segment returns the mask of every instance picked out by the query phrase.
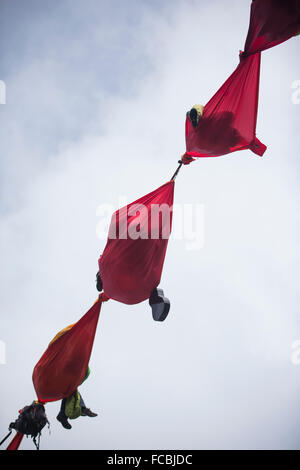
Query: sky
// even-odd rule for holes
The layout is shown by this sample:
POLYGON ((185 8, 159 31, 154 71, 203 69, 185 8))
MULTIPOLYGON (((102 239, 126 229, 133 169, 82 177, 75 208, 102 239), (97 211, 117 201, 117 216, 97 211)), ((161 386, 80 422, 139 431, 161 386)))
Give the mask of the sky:
MULTIPOLYGON (((9 423, 17 418, 18 410, 36 398, 31 378, 34 366, 58 330, 81 318, 97 297, 95 282, 98 258, 107 242, 98 229, 104 225, 100 207, 120 207, 120 200, 133 201, 169 180, 185 150, 184 131, 185 113, 195 103, 205 104, 237 66, 239 50, 243 48, 249 22, 249 0, 228 0, 224 9, 222 0, 109 1, 97 0, 0 0, 0 79, 6 84, 6 104, 0 104, 0 201, 1 249, 0 394, 0 432, 5 436, 9 423)), ((103 304, 90 363, 91 375, 80 389, 88 407, 99 414, 97 418, 83 417, 73 421, 69 432, 57 422, 58 402, 45 405, 52 431, 42 430, 41 449, 299 449, 300 348, 299 275, 299 127, 300 105, 294 98, 296 80, 300 80, 299 39, 295 38, 262 53, 257 136, 268 148, 262 159, 248 150, 217 158, 200 159, 181 169, 175 185, 173 232, 170 238, 160 285, 171 302, 170 314, 163 323, 154 322, 147 302, 131 306, 112 301, 103 304), (181 224, 181 210, 184 206, 201 207, 201 224, 195 215, 195 228, 201 232, 201 244, 175 236, 181 224)), ((32 441, 24 438, 21 449, 34 449, 32 441)))

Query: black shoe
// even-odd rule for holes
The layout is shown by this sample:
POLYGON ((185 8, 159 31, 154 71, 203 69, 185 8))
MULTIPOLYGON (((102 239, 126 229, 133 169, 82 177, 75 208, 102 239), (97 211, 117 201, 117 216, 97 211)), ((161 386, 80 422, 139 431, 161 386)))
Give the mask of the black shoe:
POLYGON ((71 429, 72 427, 69 422, 68 423, 67 417, 60 413, 59 413, 56 418, 62 425, 65 429, 71 429))
POLYGON ((99 292, 102 292, 103 288, 103 286, 99 271, 98 271, 96 275, 96 287, 99 292))
POLYGON ((152 292, 149 299, 149 303, 152 309, 152 315, 154 320, 157 321, 164 321, 166 318, 169 312, 170 308, 170 302, 168 298, 164 297, 164 291, 161 289, 155 288, 152 292))
POLYGON ((99 416, 96 413, 92 412, 89 408, 83 407, 82 406, 81 412, 81 416, 85 416, 94 417, 99 416))

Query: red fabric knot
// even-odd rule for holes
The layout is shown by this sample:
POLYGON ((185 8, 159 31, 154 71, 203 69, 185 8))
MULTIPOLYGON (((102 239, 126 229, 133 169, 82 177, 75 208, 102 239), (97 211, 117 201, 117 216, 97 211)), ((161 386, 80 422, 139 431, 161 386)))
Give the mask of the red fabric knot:
POLYGON ((105 302, 109 300, 111 298, 109 297, 103 292, 99 295, 99 299, 101 302, 105 302))
POLYGON ((192 161, 197 160, 186 153, 182 156, 181 160, 184 165, 187 165, 190 164, 192 161))

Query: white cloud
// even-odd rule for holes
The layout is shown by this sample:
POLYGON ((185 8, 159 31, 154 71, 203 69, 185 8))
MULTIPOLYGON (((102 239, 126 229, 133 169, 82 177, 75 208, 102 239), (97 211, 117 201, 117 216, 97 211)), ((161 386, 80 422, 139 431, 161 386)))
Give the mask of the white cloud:
MULTIPOLYGON (((187 251, 183 240, 170 240, 161 284, 171 301, 171 311, 165 324, 154 324, 148 303, 128 307, 111 301, 103 306, 91 361, 92 374, 81 390, 88 404, 99 412, 99 418, 75 421, 69 434, 55 420, 58 404, 46 405, 52 425, 51 437, 43 431, 42 448, 298 448, 295 432, 299 369, 290 363, 291 345, 300 335, 298 324, 299 224, 296 202, 299 198, 297 151, 300 137, 293 132, 299 109, 290 102, 291 82, 300 76, 295 40, 263 53, 258 136, 269 147, 262 160, 246 151, 215 159, 204 159, 182 169, 176 181, 175 204, 205 204, 205 245, 199 252, 187 251)), ((29 51, 8 87, 15 95, 15 107, 5 106, 2 151, 7 157, 4 168, 7 207, 1 218, 2 300, 1 338, 6 344, 6 366, 0 366, 2 380, 1 403, 10 403, 1 412, 0 423, 4 429, 21 406, 35 398, 30 376, 33 368, 52 336, 61 328, 80 317, 90 306, 96 295, 94 280, 98 256, 105 245, 97 237, 97 207, 102 203, 116 204, 121 193, 130 201, 156 188, 170 178, 184 149, 184 122, 186 109, 197 101, 205 103, 238 64, 238 50, 243 47, 248 23, 249 3, 232 1, 225 12, 218 2, 191 2, 174 3, 168 12, 148 8, 144 2, 132 28, 124 10, 119 14, 113 34, 106 23, 96 28, 100 12, 89 2, 80 31, 73 29, 81 12, 81 2, 72 3, 63 53, 51 20, 42 19, 47 40, 41 49, 36 42, 33 56, 29 51), (103 80, 97 59, 103 56, 103 65, 109 69, 110 38, 118 51, 113 58, 122 64, 115 91, 109 89, 110 76, 103 80), (67 56, 74 57, 76 50, 84 70, 76 80, 77 62, 63 63, 67 56), (131 35, 130 49, 126 53, 127 67, 122 56, 122 41, 129 31, 131 35), (100 80, 91 72, 91 63, 95 64, 100 80), (42 50, 48 57, 34 57, 42 50), (26 94, 27 83, 31 84, 31 94, 26 94), (89 46, 94 59, 88 60, 89 46), (87 64, 86 83, 82 81, 87 64)), ((22 448, 32 448, 30 441, 25 441, 22 448)))

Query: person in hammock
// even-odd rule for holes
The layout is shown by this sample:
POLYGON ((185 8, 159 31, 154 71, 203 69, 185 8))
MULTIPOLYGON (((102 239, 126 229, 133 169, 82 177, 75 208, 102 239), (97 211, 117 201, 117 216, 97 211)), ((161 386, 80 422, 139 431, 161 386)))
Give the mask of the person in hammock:
POLYGON ((193 127, 197 127, 198 123, 202 116, 204 107, 204 106, 200 104, 198 105, 194 105, 187 113, 192 123, 193 127))
MULTIPOLYGON (((96 417, 98 415, 93 412, 88 408, 87 408, 81 395, 76 389, 69 397, 62 399, 61 404, 60 410, 56 418, 62 425, 66 429, 71 429, 72 427, 68 421, 68 418, 73 419, 82 416, 96 417)), ((57 334, 52 340, 49 345, 49 346, 70 330, 76 324, 72 324, 57 333, 57 334)), ((88 366, 85 376, 80 385, 87 379, 90 373, 90 369, 88 366)))

